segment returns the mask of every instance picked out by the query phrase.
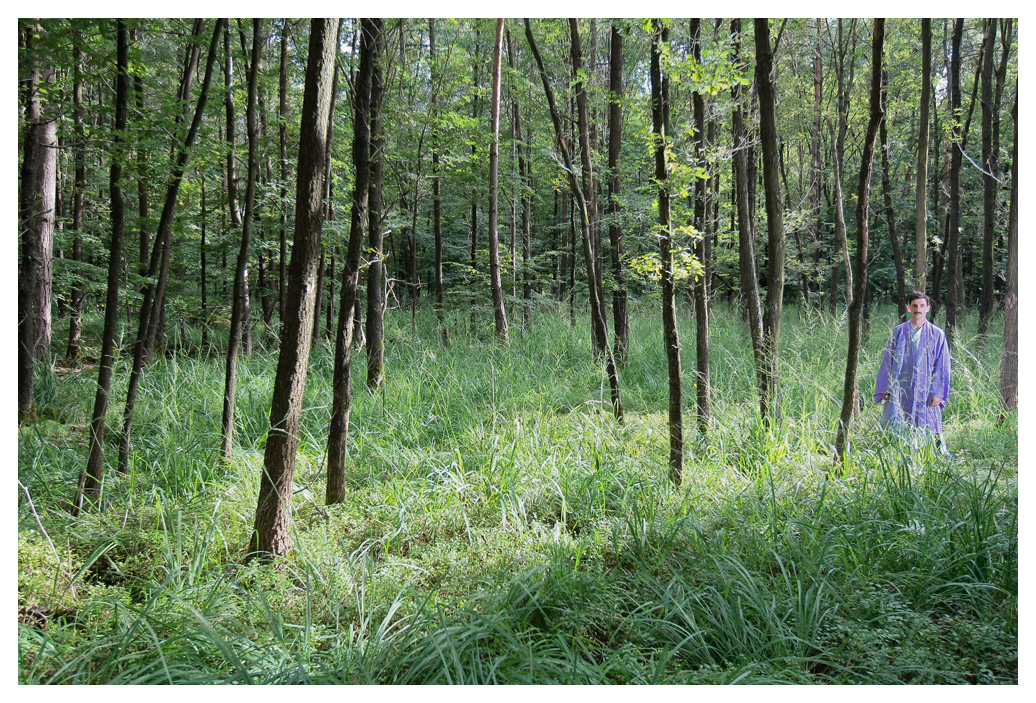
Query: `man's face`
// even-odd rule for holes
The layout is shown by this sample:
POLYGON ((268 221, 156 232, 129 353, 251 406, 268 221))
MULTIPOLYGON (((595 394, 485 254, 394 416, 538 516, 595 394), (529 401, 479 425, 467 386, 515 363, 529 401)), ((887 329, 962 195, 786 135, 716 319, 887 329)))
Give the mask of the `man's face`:
POLYGON ((916 298, 908 304, 908 309, 911 315, 912 320, 916 323, 923 321, 924 320, 929 309, 928 301, 924 298, 916 298))

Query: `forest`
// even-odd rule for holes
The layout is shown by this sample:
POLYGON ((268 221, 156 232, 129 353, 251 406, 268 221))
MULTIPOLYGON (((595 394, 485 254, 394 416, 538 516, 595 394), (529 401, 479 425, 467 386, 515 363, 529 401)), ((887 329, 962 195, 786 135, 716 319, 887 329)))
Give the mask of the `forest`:
POLYGON ((47 18, 18 20, 18 682, 24 684, 410 684, 689 683, 1018 684, 1018 27, 1015 18, 871 19, 47 18), (931 381, 931 389, 902 407, 908 385, 931 381))

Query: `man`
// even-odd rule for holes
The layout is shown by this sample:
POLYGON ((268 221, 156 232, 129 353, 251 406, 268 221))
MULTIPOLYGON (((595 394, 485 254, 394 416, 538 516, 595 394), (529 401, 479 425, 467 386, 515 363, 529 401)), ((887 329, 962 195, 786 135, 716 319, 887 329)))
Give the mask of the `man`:
POLYGON ((878 374, 874 396, 875 403, 884 403, 882 426, 899 432, 912 427, 932 437, 938 436, 941 453, 949 457, 942 431, 942 410, 947 403, 950 387, 950 355, 944 332, 926 319, 930 306, 930 299, 925 293, 916 291, 908 295, 909 320, 895 327, 886 348, 878 374))

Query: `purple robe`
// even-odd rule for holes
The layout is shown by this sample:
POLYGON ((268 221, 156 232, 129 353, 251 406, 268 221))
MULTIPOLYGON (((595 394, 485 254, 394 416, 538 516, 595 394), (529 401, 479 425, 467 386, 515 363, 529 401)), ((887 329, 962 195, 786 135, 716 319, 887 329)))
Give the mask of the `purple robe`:
POLYGON ((897 430, 910 426, 930 431, 939 436, 941 445, 945 447, 942 431, 942 411, 948 400, 950 388, 950 355, 944 331, 927 320, 922 330, 916 358, 911 340, 912 323, 908 321, 895 327, 885 350, 877 378, 874 399, 879 403, 884 394, 890 394, 889 400, 884 404, 882 426, 897 430), (941 398, 941 403, 935 407, 929 407, 928 400, 933 397, 941 398))

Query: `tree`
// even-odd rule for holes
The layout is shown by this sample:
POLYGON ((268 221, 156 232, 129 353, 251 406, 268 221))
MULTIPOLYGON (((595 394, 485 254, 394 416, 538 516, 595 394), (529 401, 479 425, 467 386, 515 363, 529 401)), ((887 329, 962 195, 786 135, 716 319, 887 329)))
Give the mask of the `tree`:
POLYGON ((365 226, 368 220, 367 210, 370 182, 370 108, 373 65, 383 24, 382 19, 362 19, 360 25, 360 62, 355 81, 354 106, 355 113, 352 152, 355 175, 352 203, 349 243, 342 280, 338 328, 335 350, 332 409, 328 436, 326 504, 342 502, 345 496, 345 455, 351 406, 350 378, 353 329, 351 319, 357 299, 357 289, 365 226))
POLYGON ((861 341, 864 298, 868 275, 869 207, 871 183, 872 161, 880 124, 883 118, 881 94, 884 29, 884 19, 874 19, 874 28, 872 37, 870 115, 863 147, 855 213, 855 222, 857 237, 857 265, 856 288, 849 311, 849 337, 842 407, 835 445, 835 460, 841 462, 844 458, 850 424, 854 416, 859 410, 857 381, 861 341))
MULTIPOLYGON (((125 473, 128 469, 130 442, 136 396, 145 358, 149 358, 156 335, 168 280, 170 255, 172 246, 172 226, 180 188, 192 146, 199 130, 208 96, 217 49, 217 43, 226 19, 219 19, 216 23, 210 45, 203 82, 191 125, 186 135, 176 148, 176 156, 168 184, 160 222, 151 253, 147 278, 155 282, 146 284, 140 310, 137 336, 134 346, 133 364, 125 403, 123 428, 119 449, 119 470, 125 473)), ((181 93, 185 111, 190 83, 189 76, 191 72, 189 64, 181 82, 181 93)), ((200 32, 200 26, 196 24, 196 37, 200 32)))
MULTIPOLYGON (((73 55, 73 110, 74 132, 76 145, 74 149, 75 169, 73 192, 73 213, 72 226, 74 231, 73 260, 77 264, 75 272, 77 276, 82 276, 82 270, 80 265, 83 261, 83 237, 86 169, 85 136, 83 113, 83 60, 81 26, 81 20, 74 20, 72 29, 73 55)), ((85 290, 81 278, 77 278, 70 295, 69 325, 68 343, 65 356, 67 363, 75 363, 79 360, 81 352, 82 312, 85 290)))
MULTIPOLYGON (((907 320, 905 281, 905 266, 903 260, 893 203, 892 190, 893 186, 889 163, 889 146, 887 125, 888 119, 881 119, 880 124, 880 135, 882 174, 882 193, 885 209, 885 217, 893 253, 896 275, 896 297, 898 317, 901 322, 907 320)), ((881 112, 887 116, 886 103, 886 94, 887 76, 882 80, 881 103, 881 112)))
POLYGON ((111 221, 111 237, 109 251, 104 329, 96 392, 90 430, 88 461, 85 470, 80 473, 78 488, 72 503, 72 514, 77 515, 84 506, 84 500, 96 501, 99 496, 103 477, 103 449, 106 419, 113 368, 115 342, 118 319, 119 280, 124 239, 124 208, 122 192, 122 164, 125 154, 129 86, 128 63, 128 32, 125 20, 117 21, 117 50, 115 115, 109 184, 111 221))
POLYGON ((279 354, 262 475, 254 525, 249 548, 251 554, 284 556, 291 548, 290 519, 296 451, 298 446, 303 394, 307 375, 314 307, 314 285, 320 249, 320 232, 323 221, 322 181, 335 61, 338 18, 312 19, 306 75, 299 150, 294 243, 291 258, 285 313, 282 323, 279 354))
POLYGON ((753 22, 756 48, 756 82, 758 87, 760 114, 760 138, 762 149, 763 173, 768 240, 767 289, 765 312, 763 319, 763 344, 765 379, 765 392, 761 403, 763 416, 775 419, 780 416, 779 397, 779 338, 783 296, 785 240, 784 232, 775 111, 775 98, 772 80, 772 53, 769 41, 769 22, 767 18, 758 18, 753 22))
MULTIPOLYGON (((748 165, 749 157, 749 139, 745 125, 743 85, 736 81, 731 91, 734 104, 732 118, 732 137, 734 153, 735 189, 737 204, 738 250, 740 286, 746 303, 760 402, 760 414, 765 417, 767 410, 767 379, 763 329, 763 319, 754 248, 754 218, 750 204, 752 200, 748 165)), ((733 41, 733 63, 739 66, 741 62, 740 51, 741 19, 733 19, 731 23, 731 34, 733 41)))
MULTIPOLYGON (((708 430, 711 413, 709 356, 709 271, 711 267, 711 255, 710 216, 708 204, 708 181, 699 173, 695 180, 694 211, 694 225, 696 232, 695 254, 703 268, 694 288, 696 331, 696 405, 698 430, 703 436, 708 430)), ((696 131, 695 160, 698 169, 705 169, 706 151, 705 108, 704 99, 700 91, 695 89, 692 97, 696 131)), ((696 63, 701 63, 700 17, 691 20, 691 37, 693 57, 696 63)))
MULTIPOLYGON (((1017 407, 1018 369, 1018 188, 1017 184, 1018 172, 1017 156, 1019 127, 1016 96, 1016 101, 1012 109, 1012 117, 1015 127, 1014 142, 1011 154, 1011 186, 1008 234, 1008 256, 1006 278, 1007 285, 1004 300, 1004 327, 999 388, 1001 410, 998 416, 998 424, 1003 422, 1007 414, 1015 411, 1017 407)), ((1017 97, 1017 82, 1015 92, 1017 97)))
POLYGON ((931 18, 922 18, 921 23, 922 49, 922 88, 920 100, 920 112, 917 163, 915 208, 915 235, 916 245, 914 281, 915 290, 925 292, 927 280, 927 190, 928 166, 928 153, 931 92, 931 18))
POLYGON ((661 261, 663 340, 667 358, 669 387, 668 424, 670 445, 669 462, 669 478, 677 487, 682 483, 683 467, 682 379, 679 341, 676 320, 674 275, 672 251, 672 221, 668 179, 667 142, 669 138, 668 101, 668 70, 662 71, 662 51, 668 49, 669 39, 668 28, 659 20, 652 20, 651 68, 653 141, 655 166, 654 175, 658 185, 659 237, 661 261))
POLYGON ((945 306, 946 310, 945 331, 948 347, 952 349, 952 342, 955 336, 958 289, 956 272, 960 263, 960 177, 964 137, 958 118, 961 105, 961 93, 960 78, 962 39, 964 18, 955 19, 952 43, 952 56, 950 68, 951 151, 949 178, 949 211, 947 217, 947 278, 945 306))
POLYGON ((503 299, 499 254, 498 218, 499 158, 500 97, 501 87, 501 63, 504 19, 500 17, 497 21, 494 46, 491 107, 491 140, 489 166, 489 222, 488 226, 491 286, 496 333, 499 341, 506 343, 508 339, 507 319, 503 299))
POLYGON ((385 40, 383 31, 377 35, 377 47, 374 53, 372 69, 370 107, 371 114, 370 139, 370 179, 368 203, 368 237, 370 256, 367 283, 367 311, 366 326, 367 348, 367 386, 370 391, 383 384, 385 379, 384 362, 384 319, 385 305, 383 235, 381 224, 383 196, 383 160, 385 145, 383 133, 381 108, 384 92, 382 62, 385 40))
MULTIPOLYGON (((556 142, 562 154, 564 167, 568 180, 570 191, 575 198, 579 212, 584 254, 587 270, 587 279, 591 282, 596 280, 595 265, 596 260, 593 248, 593 240, 590 230, 591 224, 586 197, 575 175, 574 165, 562 127, 561 119, 547 73, 533 35, 529 18, 524 18, 526 37, 539 71, 554 128, 556 142)), ((612 409, 617 420, 621 421, 623 417, 620 386, 614 357, 605 337, 604 342, 605 363, 611 391, 612 409)), ((588 285, 590 293, 590 314, 598 318, 594 324, 606 334, 606 328, 601 310, 596 299, 596 285, 588 285)))
POLYGON ((993 308, 993 249, 995 233, 996 183, 996 161, 992 151, 993 121, 999 119, 997 105, 993 105, 993 77, 995 41, 997 25, 997 18, 986 19, 986 30, 983 45, 983 52, 986 58, 982 66, 982 91, 981 95, 982 113, 982 129, 981 133, 983 198, 982 277, 978 332, 983 336, 987 331, 993 308))
MULTIPOLYGON (((247 297, 247 267, 250 251, 255 205, 256 183, 258 179, 259 141, 256 112, 258 76, 262 45, 264 41, 262 34, 262 20, 256 17, 253 21, 251 67, 248 78, 248 100, 246 120, 249 146, 248 155, 248 176, 245 198, 245 210, 243 219, 240 249, 237 260, 233 287, 232 310, 227 355, 223 406, 221 455, 226 462, 230 460, 233 443, 234 412, 238 354, 247 297)), ((230 65, 229 53, 226 64, 230 65)))
POLYGON ((619 220, 621 191, 620 164, 622 139, 623 59, 623 35, 617 23, 611 25, 611 40, 609 66, 608 122, 609 137, 608 156, 608 196, 609 230, 613 274, 615 282, 613 290, 613 317, 615 334, 614 355, 620 364, 629 360, 629 325, 628 321, 626 271, 623 260, 625 246, 623 231, 619 220))

